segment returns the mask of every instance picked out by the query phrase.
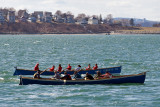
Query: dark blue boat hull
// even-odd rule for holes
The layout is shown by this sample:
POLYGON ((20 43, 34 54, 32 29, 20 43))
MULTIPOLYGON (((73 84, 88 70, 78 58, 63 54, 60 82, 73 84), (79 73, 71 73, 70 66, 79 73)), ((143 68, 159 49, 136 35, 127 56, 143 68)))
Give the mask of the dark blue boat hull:
POLYGON ((107 79, 93 80, 55 80, 47 79, 41 78, 43 79, 37 79, 26 77, 20 77, 20 85, 38 84, 43 85, 77 85, 75 84, 84 85, 99 84, 117 84, 132 83, 143 83, 145 82, 146 72, 138 74, 137 74, 125 76, 111 78, 107 79))
MULTIPOLYGON (((89 74, 96 74, 96 71, 99 71, 103 74, 107 72, 107 71, 111 73, 112 74, 120 74, 121 72, 121 66, 116 67, 105 68, 94 70, 89 70, 79 71, 79 74, 86 74, 87 71, 89 74)), ((12 75, 34 75, 37 71, 32 70, 18 69, 16 67, 14 74, 12 75)), ((48 71, 46 71, 41 74, 42 75, 54 75, 54 72, 48 71)), ((67 73, 71 75, 73 75, 74 71, 68 71, 67 73)), ((60 73, 62 74, 65 72, 60 73)))

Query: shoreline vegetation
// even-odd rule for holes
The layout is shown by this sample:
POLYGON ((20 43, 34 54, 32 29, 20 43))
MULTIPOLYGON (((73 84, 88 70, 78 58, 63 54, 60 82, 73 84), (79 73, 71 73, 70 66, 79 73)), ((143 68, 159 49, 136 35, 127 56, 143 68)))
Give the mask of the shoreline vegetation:
POLYGON ((112 34, 110 35, 115 34, 160 34, 160 27, 138 27, 126 26, 126 27, 117 25, 115 24, 110 25, 108 24, 87 25, 79 25, 75 24, 59 23, 34 23, 26 22, 23 22, 19 23, 10 23, 0 24, 0 34, 11 34, 15 35, 22 34, 112 34))

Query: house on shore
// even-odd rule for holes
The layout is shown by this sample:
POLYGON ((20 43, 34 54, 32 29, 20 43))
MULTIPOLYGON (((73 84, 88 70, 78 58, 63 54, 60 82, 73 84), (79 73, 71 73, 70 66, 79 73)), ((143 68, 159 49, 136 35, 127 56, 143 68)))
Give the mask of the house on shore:
POLYGON ((28 17, 28 22, 31 22, 36 23, 37 21, 36 15, 33 13, 31 13, 29 19, 28 17))
POLYGON ((51 23, 52 21, 52 12, 44 12, 44 21, 48 23, 51 23))
POLYGON ((99 22, 97 18, 93 17, 88 19, 88 24, 98 24, 98 22, 99 22))
POLYGON ((78 19, 75 23, 77 24, 84 25, 88 24, 87 20, 84 18, 80 19, 78 19))
POLYGON ((36 19, 37 19, 38 22, 44 22, 43 15, 43 11, 34 11, 34 13, 32 14, 34 14, 36 19))
POLYGON ((27 21, 29 17, 29 15, 27 11, 25 10, 19 10, 18 13, 18 18, 20 22, 27 22, 27 21))
POLYGON ((5 19, 2 11, 0 11, 0 23, 4 23, 5 21, 5 19))
POLYGON ((65 23, 75 23, 74 16, 75 15, 66 15, 66 18, 65 23))
POLYGON ((15 17, 16 19, 15 15, 15 11, 8 11, 7 19, 9 23, 15 23, 15 17))

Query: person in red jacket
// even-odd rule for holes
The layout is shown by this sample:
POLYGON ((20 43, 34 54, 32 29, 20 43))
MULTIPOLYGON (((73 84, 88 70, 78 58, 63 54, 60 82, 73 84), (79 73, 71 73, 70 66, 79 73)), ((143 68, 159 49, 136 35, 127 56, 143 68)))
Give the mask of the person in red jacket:
POLYGON ((53 64, 52 68, 48 68, 51 70, 49 71, 54 71, 55 67, 53 64))
POLYGON ((59 64, 58 71, 59 72, 63 71, 62 70, 61 64, 59 64))
POLYGON ((103 78, 112 78, 113 77, 111 73, 110 72, 107 72, 101 76, 103 76, 103 78))
POLYGON ((89 66, 85 69, 87 70, 91 70, 90 64, 87 65, 89 66))
POLYGON ((98 65, 96 63, 94 67, 93 66, 93 70, 94 70, 98 69, 98 65))
POLYGON ((38 71, 39 69, 39 63, 37 63, 34 68, 35 71, 38 71))
POLYGON ((71 67, 72 68, 70 64, 69 63, 67 69, 66 67, 67 71, 71 71, 71 67))

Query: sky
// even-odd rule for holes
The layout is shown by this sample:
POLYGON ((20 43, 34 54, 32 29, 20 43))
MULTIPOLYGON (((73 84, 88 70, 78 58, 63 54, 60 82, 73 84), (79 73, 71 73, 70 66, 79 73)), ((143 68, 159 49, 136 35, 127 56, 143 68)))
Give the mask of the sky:
POLYGON ((114 18, 118 17, 131 18, 138 18, 142 19, 145 18, 148 20, 156 21, 160 21, 160 13, 159 15, 160 7, 160 0, 0 0, 0 8, 5 8, 5 7, 9 8, 12 7, 16 9, 17 10, 22 9, 26 9, 31 13, 35 11, 47 11, 55 13, 57 10, 61 10, 64 13, 69 11, 73 13, 76 16, 81 13, 85 13, 87 15, 91 15, 89 16, 95 15, 99 15, 101 14, 104 19, 108 14, 112 14, 114 18))

